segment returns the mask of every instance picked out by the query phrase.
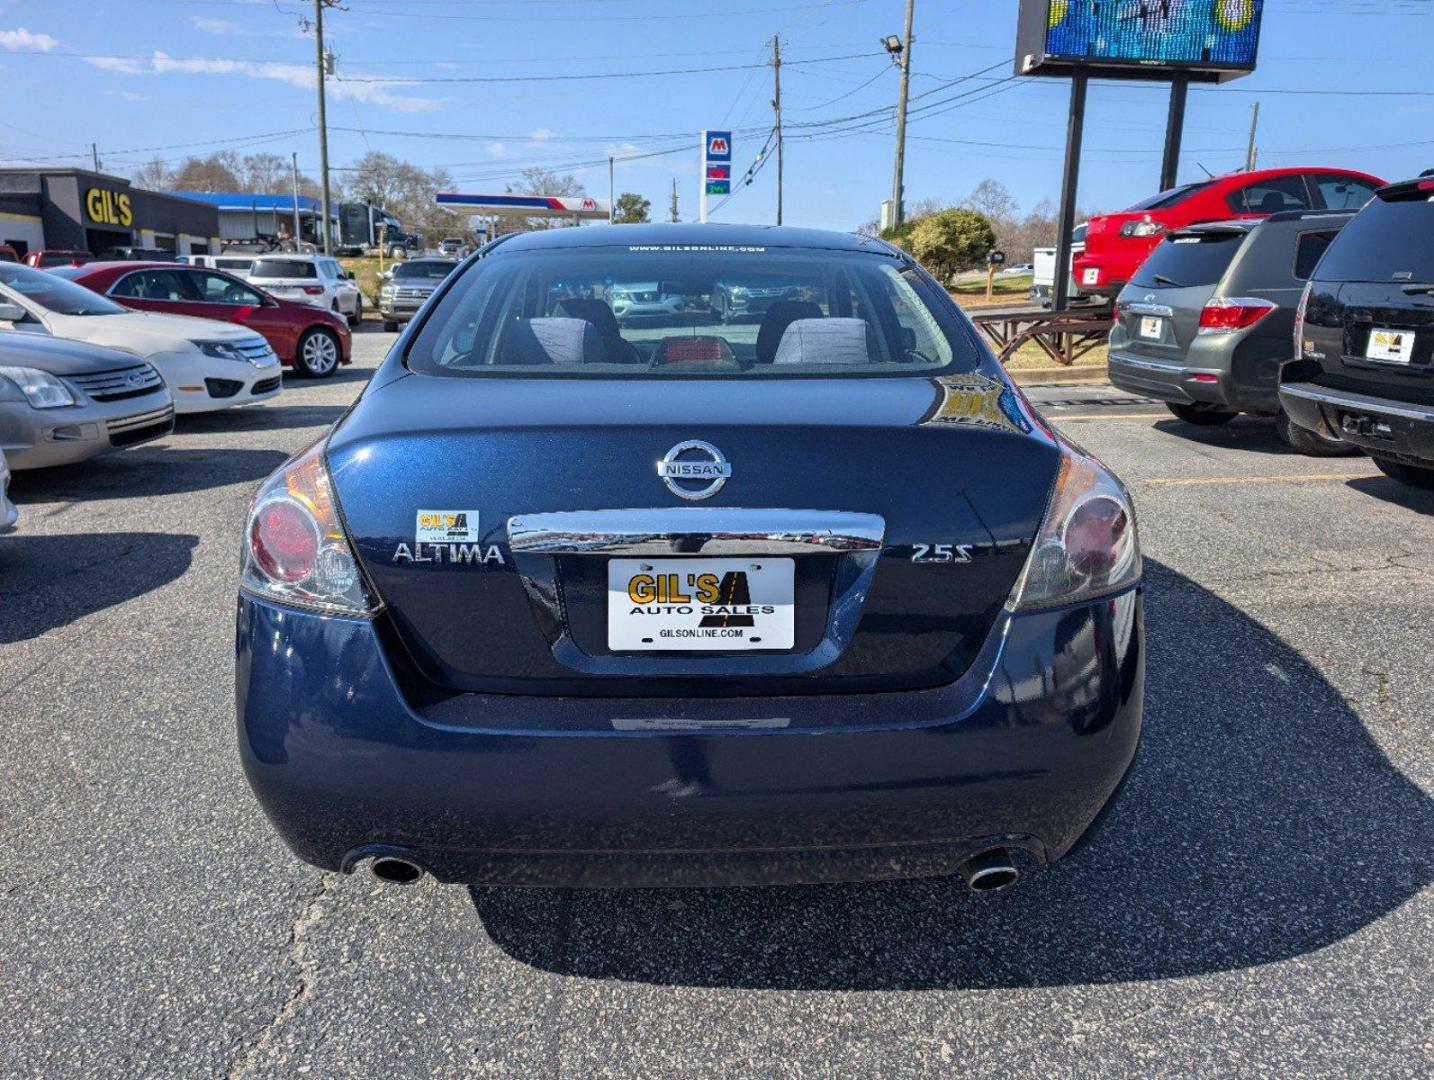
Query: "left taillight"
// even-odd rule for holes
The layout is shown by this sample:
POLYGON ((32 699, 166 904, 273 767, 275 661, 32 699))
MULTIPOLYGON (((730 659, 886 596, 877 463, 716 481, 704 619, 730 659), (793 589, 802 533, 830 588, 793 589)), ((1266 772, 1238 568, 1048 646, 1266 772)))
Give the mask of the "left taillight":
POLYGON ((1120 236, 1127 238, 1133 237, 1138 238, 1147 238, 1163 234, 1167 230, 1165 225, 1147 217, 1143 220, 1127 222, 1120 228, 1120 236))
POLYGON ((1257 298, 1238 297, 1234 298, 1216 298, 1208 301, 1201 313, 1197 333, 1203 335, 1235 332, 1253 326, 1275 309, 1277 305, 1269 301, 1257 298))
POLYGON ((245 528, 240 588, 256 597, 334 614, 371 615, 381 607, 366 584, 339 517, 323 457, 323 439, 282 466, 262 484, 251 503, 245 528))

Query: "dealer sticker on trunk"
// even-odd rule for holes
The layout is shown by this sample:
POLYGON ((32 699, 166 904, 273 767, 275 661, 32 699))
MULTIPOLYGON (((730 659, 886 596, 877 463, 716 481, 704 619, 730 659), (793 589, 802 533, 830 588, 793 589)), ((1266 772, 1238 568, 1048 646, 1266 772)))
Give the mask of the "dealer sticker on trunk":
POLYGON ((789 558, 699 559, 614 559, 608 563, 608 646, 614 651, 719 651, 786 650, 794 647, 794 560, 789 558))
POLYGON ((475 510, 418 510, 416 516, 415 543, 472 543, 479 541, 479 512, 475 510))

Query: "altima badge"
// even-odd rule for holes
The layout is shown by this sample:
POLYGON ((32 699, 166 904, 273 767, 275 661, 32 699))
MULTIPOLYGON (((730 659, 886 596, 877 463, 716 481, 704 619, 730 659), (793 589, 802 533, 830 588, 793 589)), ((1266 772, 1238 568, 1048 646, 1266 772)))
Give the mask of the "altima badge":
POLYGON ((675 445, 657 464, 657 471, 670 491, 681 498, 694 501, 707 498, 718 492, 732 475, 732 466, 715 446, 701 440, 688 440, 675 445), (692 483, 704 484, 699 487, 683 486, 692 483))

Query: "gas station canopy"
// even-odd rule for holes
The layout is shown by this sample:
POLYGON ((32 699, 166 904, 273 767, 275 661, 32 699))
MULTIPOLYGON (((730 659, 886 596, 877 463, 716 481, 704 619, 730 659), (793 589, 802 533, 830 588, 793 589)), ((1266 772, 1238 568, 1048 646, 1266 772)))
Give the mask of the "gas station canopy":
POLYGON ((551 196, 507 194, 441 193, 434 195, 437 206, 474 214, 505 212, 516 212, 528 217, 565 217, 577 220, 607 220, 609 216, 609 200, 583 196, 551 196))

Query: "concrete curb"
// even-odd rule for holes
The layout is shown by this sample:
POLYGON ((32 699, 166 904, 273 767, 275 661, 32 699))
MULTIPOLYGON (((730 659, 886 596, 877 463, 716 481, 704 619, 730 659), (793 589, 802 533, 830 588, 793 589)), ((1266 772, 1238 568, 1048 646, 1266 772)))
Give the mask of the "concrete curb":
POLYGON ((1008 369, 1008 373, 1018 385, 1045 385, 1078 384, 1108 381, 1108 371, 1105 364, 1086 366, 1049 366, 1008 369))

